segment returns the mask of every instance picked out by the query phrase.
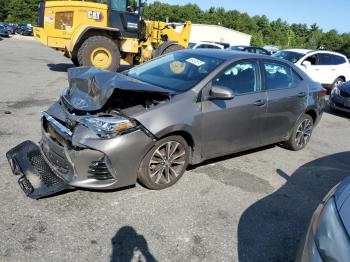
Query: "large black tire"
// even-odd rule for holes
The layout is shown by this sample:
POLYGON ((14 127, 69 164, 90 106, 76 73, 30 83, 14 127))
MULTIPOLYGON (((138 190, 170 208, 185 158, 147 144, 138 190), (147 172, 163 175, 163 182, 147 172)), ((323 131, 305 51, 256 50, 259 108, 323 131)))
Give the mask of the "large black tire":
POLYGON ((188 166, 190 149, 185 139, 180 136, 170 136, 159 140, 151 150, 147 154, 141 162, 138 173, 138 181, 144 186, 153 190, 159 190, 167 188, 175 184, 182 176, 186 170, 187 166, 188 166))
POLYGON ((304 148, 308 143, 310 141, 314 125, 314 122, 311 116, 306 114, 303 114, 296 123, 293 129, 290 137, 289 140, 284 143, 285 147, 289 149, 294 151, 298 151, 304 148))
POLYGON ((163 43, 154 51, 153 56, 154 58, 165 54, 173 52, 184 49, 184 47, 176 42, 168 42, 168 41, 163 43))
POLYGON ((120 66, 120 52, 118 47, 116 43, 110 38, 105 36, 97 35, 98 36, 93 36, 86 39, 78 51, 78 61, 80 65, 85 66, 94 66, 103 69, 116 72, 120 66), (98 66, 94 64, 91 58, 92 54, 98 49, 103 49, 109 52, 108 56, 110 56, 111 60, 108 66, 98 66))

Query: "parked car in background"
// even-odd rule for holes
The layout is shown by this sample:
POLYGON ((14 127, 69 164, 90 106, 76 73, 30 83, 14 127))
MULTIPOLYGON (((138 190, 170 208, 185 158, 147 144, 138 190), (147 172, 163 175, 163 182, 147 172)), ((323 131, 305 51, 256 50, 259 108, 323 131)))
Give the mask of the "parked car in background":
POLYGON ((17 25, 13 24, 6 24, 6 26, 8 30, 10 33, 11 34, 15 34, 16 33, 17 25))
POLYGON ((324 198, 314 213, 310 223, 306 234, 301 242, 300 248, 295 262, 328 261, 337 261, 341 262, 349 261, 350 257, 350 178, 347 178, 341 183, 334 187, 324 198))
POLYGON ((225 43, 209 42, 200 42, 196 43, 190 43, 189 48, 192 49, 220 49, 222 50, 226 48, 226 47, 230 45, 225 43))
POLYGON ((280 50, 278 46, 270 45, 265 45, 263 48, 268 51, 271 55, 279 51, 280 50))
POLYGON ((320 84, 313 81, 300 69, 285 60, 241 52, 201 49, 193 50, 187 49, 165 55, 133 68, 121 74, 86 67, 70 69, 68 75, 70 88, 65 89, 60 99, 56 102, 42 115, 42 139, 39 146, 32 142, 26 141, 8 152, 7 157, 13 172, 19 176, 19 182, 24 190, 30 197, 37 198, 68 188, 77 187, 99 189, 113 189, 132 185, 139 181, 148 188, 157 190, 166 188, 176 183, 181 177, 189 164, 197 164, 208 159, 280 142, 292 150, 301 150, 309 143, 314 128, 321 118, 324 104, 323 90, 320 84), (45 170, 45 176, 41 175, 41 170, 45 170))
POLYGON ((24 27, 23 25, 18 27, 17 26, 16 33, 18 34, 28 36, 32 36, 33 34, 33 28, 29 26, 25 25, 24 27))
POLYGON ((350 113, 350 81, 346 82, 346 83, 339 85, 332 90, 330 97, 330 105, 331 109, 336 110, 344 111, 345 112, 350 113))
POLYGON ((8 30, 4 25, 0 25, 0 36, 3 37, 9 37, 10 34, 8 30))
POLYGON ((272 56, 285 59, 295 64, 303 70, 315 81, 319 82, 326 88, 330 90, 340 84, 350 80, 350 64, 347 58, 343 55, 339 53, 328 51, 301 49, 288 49, 282 50, 272 56))
POLYGON ((251 46, 231 46, 226 49, 226 50, 233 51, 241 51, 246 52, 259 54, 266 55, 271 55, 271 53, 265 49, 257 47, 251 46))

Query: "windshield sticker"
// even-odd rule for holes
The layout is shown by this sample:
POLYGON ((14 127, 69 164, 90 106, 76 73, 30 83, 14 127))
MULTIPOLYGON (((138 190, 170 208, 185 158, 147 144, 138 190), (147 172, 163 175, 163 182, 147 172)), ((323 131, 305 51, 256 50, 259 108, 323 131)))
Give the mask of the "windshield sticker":
POLYGON ((183 73, 186 67, 186 64, 182 62, 179 61, 175 61, 171 63, 170 66, 171 71, 175 74, 179 74, 183 73))
POLYGON ((200 66, 204 65, 206 63, 198 59, 192 57, 192 58, 187 59, 186 61, 194 65, 199 67, 200 66))

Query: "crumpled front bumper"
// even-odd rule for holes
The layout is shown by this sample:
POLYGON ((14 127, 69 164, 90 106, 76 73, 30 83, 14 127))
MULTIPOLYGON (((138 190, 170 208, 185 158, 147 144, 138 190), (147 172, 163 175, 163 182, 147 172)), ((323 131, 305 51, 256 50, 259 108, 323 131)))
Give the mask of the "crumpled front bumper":
POLYGON ((8 160, 13 173, 19 177, 18 182, 20 186, 27 196, 36 199, 48 196, 66 190, 73 188, 60 178, 50 169, 43 156, 39 147, 34 143, 30 141, 25 141, 7 152, 6 156, 8 160))
POLYGON ((6 154, 12 170, 15 175, 19 175, 19 183, 21 187, 27 195, 32 198, 40 198, 55 194, 63 190, 71 189, 77 187, 101 190, 106 190, 120 188, 136 184, 137 178, 137 174, 139 166, 143 158, 154 144, 153 138, 140 129, 116 137, 111 139, 103 139, 99 137, 86 127, 82 125, 77 126, 69 139, 60 135, 62 132, 56 128, 53 133, 48 130, 48 124, 43 118, 42 131, 42 137, 39 146, 30 141, 26 141, 12 149, 6 154))

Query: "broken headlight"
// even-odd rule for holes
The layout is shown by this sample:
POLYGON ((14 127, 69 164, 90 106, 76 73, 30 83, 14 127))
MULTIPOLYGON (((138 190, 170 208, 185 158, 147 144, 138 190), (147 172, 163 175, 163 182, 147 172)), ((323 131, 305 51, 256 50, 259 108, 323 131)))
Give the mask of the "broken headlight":
POLYGON ((79 121, 79 122, 92 130, 98 135, 101 137, 106 138, 111 138, 116 136, 119 134, 132 129, 136 127, 137 126, 136 122, 130 119, 126 118, 122 116, 101 116, 97 117, 88 116, 86 117, 82 117, 79 121))

